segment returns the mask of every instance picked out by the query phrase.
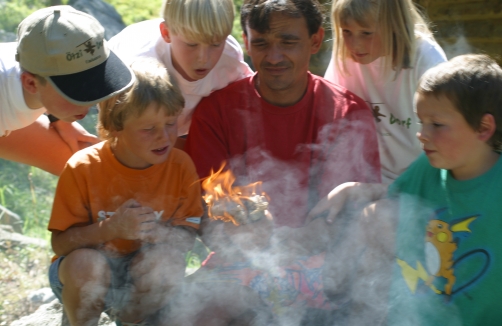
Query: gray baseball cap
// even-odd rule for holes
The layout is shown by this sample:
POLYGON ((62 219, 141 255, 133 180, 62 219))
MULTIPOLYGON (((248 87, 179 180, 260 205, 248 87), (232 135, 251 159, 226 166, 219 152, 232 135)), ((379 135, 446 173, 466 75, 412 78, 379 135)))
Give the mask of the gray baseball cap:
POLYGON ((17 37, 18 41, 16 59, 24 70, 46 78, 59 94, 72 103, 78 105, 93 105, 122 92, 131 87, 135 79, 134 74, 130 68, 124 63, 108 48, 104 35, 104 29, 95 18, 70 6, 63 5, 50 7, 38 10, 23 20, 18 27, 17 37))

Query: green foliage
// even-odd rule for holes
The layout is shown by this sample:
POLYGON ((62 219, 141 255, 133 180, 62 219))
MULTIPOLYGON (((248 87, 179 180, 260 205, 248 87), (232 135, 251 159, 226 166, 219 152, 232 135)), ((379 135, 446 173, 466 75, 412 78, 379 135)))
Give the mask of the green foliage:
POLYGON ((139 0, 103 0, 110 4, 115 7, 115 8, 122 17, 125 24, 128 25, 138 22, 150 19, 155 18, 161 17, 160 11, 161 11, 162 0, 153 0, 149 1, 139 0))
POLYGON ((87 131, 95 135, 97 135, 97 131, 96 129, 98 117, 98 110, 97 106, 92 106, 94 107, 90 108, 89 112, 84 119, 78 121, 78 123, 82 125, 87 131))
MULTIPOLYGON (((117 11, 121 15, 124 22, 127 25, 149 19, 161 17, 161 9, 163 1, 161 0, 155 0, 146 2, 141 0, 103 0, 106 2, 114 6, 117 11)), ((235 13, 236 13, 233 26, 232 35, 238 40, 240 44, 243 44, 242 35, 242 31, 240 23, 239 13, 243 0, 234 0, 236 10, 235 13)))
POLYGON ((16 32, 18 24, 27 16, 33 12, 39 9, 47 6, 48 0, 0 0, 0 30, 3 30, 7 32, 16 32))
POLYGON ((4 160, 0 160, 0 203, 7 208, 21 216, 24 223, 23 230, 26 235, 47 239, 49 239, 49 232, 46 230, 50 215, 53 200, 54 192, 57 182, 57 177, 40 169, 22 164, 4 160))
POLYGON ((235 15, 233 27, 231 35, 243 46, 244 42, 243 41, 242 34, 242 30, 240 22, 240 11, 243 1, 244 0, 234 0, 235 8, 235 15))

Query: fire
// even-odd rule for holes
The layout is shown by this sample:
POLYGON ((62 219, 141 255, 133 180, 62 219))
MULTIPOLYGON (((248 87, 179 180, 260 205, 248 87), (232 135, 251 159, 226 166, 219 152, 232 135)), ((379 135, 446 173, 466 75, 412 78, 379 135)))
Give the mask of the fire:
POLYGON ((268 196, 261 190, 262 182, 260 181, 244 186, 233 186, 235 181, 235 177, 230 170, 223 171, 225 164, 216 172, 212 171, 209 177, 202 181, 202 187, 205 193, 203 197, 208 207, 208 213, 210 218, 227 222, 232 222, 234 225, 247 224, 258 220, 265 216, 265 211, 268 207, 268 196))

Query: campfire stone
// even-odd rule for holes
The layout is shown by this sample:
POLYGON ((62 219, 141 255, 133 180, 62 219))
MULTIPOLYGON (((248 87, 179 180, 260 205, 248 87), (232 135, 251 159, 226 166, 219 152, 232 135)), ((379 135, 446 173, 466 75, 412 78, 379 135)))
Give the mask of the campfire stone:
MULTIPOLYGON (((11 326, 38 326, 42 325, 47 326, 70 326, 66 318, 63 318, 63 307, 61 303, 56 299, 51 302, 43 305, 38 308, 36 312, 31 315, 23 317, 20 319, 11 323, 11 326)), ((106 314, 102 313, 98 325, 101 326, 114 326, 115 324, 106 314)))
POLYGON ((210 209, 211 216, 216 219, 220 219, 226 222, 231 220, 225 216, 225 213, 232 216, 235 221, 238 225, 243 225, 257 221, 264 217, 265 217, 265 211, 268 207, 266 196, 254 195, 250 197, 238 197, 236 200, 231 197, 225 197, 222 199, 214 202, 210 209), (244 206, 236 203, 240 201, 244 204, 244 206))

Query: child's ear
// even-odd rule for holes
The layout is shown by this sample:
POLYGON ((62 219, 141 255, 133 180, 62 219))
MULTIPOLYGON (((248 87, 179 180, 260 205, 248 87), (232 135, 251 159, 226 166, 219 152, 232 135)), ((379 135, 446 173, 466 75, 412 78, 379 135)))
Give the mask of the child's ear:
POLYGON ((109 132, 109 135, 115 139, 115 142, 117 138, 120 134, 120 131, 115 130, 115 128, 111 128, 109 132))
POLYGON ((487 141, 492 137, 496 129, 496 123, 493 115, 488 113, 486 113, 482 118, 478 129, 479 139, 486 142, 487 141))
POLYGON ((22 86, 28 93, 33 95, 37 93, 38 91, 39 86, 39 82, 37 78, 31 73, 25 71, 23 72, 22 72, 20 77, 22 86))
POLYGON ((165 23, 166 22, 161 22, 159 26, 161 35, 165 42, 170 43, 171 43, 170 33, 169 29, 165 23))

